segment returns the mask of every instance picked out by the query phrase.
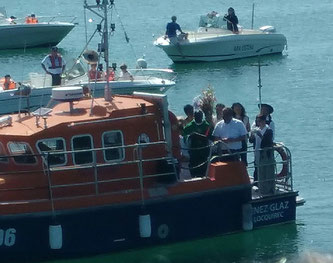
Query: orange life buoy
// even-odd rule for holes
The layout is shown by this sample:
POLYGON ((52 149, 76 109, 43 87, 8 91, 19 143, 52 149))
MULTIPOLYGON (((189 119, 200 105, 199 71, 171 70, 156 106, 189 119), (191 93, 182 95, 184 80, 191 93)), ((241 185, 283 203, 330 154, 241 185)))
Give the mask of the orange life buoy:
POLYGON ((288 172, 288 157, 286 152, 283 147, 275 147, 274 149, 280 156, 283 162, 281 171, 277 172, 277 178, 279 178, 287 176, 288 172))

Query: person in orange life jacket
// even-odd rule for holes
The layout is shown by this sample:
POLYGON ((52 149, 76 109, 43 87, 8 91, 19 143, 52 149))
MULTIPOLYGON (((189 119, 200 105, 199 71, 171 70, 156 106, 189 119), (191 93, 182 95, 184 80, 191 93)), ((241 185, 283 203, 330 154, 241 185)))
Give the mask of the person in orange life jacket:
POLYGON ((115 79, 115 72, 113 67, 109 67, 105 75, 105 79, 107 80, 107 75, 108 77, 109 79, 109 81, 114 81, 115 79), (108 76, 107 73, 108 74, 110 75, 108 76))
POLYGON ((3 89, 4 90, 8 90, 15 89, 16 87, 16 83, 12 80, 10 75, 5 75, 4 77, 0 79, 0 84, 3 89))
POLYGON ((34 24, 38 23, 38 19, 36 18, 35 14, 31 14, 30 16, 26 17, 25 23, 26 22, 28 24, 34 24))
POLYGON ((64 59, 62 57, 58 52, 58 48, 54 46, 51 50, 51 54, 47 55, 42 61, 42 66, 46 73, 46 74, 50 74, 52 77, 52 86, 59 85, 61 85, 61 74, 64 72, 66 63, 64 59))
POLYGON ((100 81, 102 78, 102 72, 99 70, 97 70, 97 63, 94 63, 90 64, 91 68, 88 73, 89 80, 92 81, 96 81, 94 80, 100 81))

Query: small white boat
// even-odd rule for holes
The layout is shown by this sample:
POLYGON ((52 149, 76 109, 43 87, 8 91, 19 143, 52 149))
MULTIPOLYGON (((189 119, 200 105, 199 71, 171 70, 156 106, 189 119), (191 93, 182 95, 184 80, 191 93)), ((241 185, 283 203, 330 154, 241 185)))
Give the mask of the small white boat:
POLYGON ((215 61, 227 60, 262 55, 281 53, 287 45, 286 37, 282 34, 275 33, 275 28, 271 26, 264 26, 258 29, 245 29, 239 26, 239 33, 236 34, 231 31, 226 29, 226 21, 223 21, 223 16, 216 15, 212 17, 208 15, 201 16, 198 32, 190 32, 183 35, 179 35, 175 41, 171 41, 163 36, 159 37, 154 43, 157 47, 162 48, 173 62, 215 61))
POLYGON ((55 21, 56 17, 38 17, 38 23, 26 23, 25 18, 15 19, 7 18, 7 16, 4 8, 0 8, 0 49, 14 49, 23 48, 40 47, 47 46, 45 47, 53 46, 57 45, 75 26, 73 22, 75 18, 71 18, 70 22, 63 22, 55 21))
MULTIPOLYGON (((34 73, 30 73, 30 80, 26 82, 18 88, 10 90, 4 90, 0 89, 0 115, 13 113, 14 112, 27 112, 47 105, 50 101, 53 86, 51 86, 51 79, 49 75, 34 73)), ((171 69, 130 69, 130 71, 133 76, 133 81, 129 80, 117 80, 108 82, 112 94, 123 95, 133 94, 134 91, 141 92, 157 93, 161 94, 166 92, 171 87, 175 86, 175 81, 176 75, 171 69)), ((80 86, 86 88, 85 90, 93 97, 103 97, 106 85, 107 85, 106 81, 89 81, 88 77, 83 68, 82 69, 79 63, 66 77, 63 81, 62 85, 69 86, 80 86)))

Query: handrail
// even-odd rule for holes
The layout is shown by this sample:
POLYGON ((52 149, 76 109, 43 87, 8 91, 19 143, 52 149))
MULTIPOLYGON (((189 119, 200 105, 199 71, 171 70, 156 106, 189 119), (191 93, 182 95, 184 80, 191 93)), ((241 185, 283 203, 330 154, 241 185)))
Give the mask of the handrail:
MULTIPOLYGON (((274 165, 275 169, 274 177, 275 177, 276 184, 286 190, 293 190, 292 167, 292 162, 290 150, 286 146, 281 143, 275 143, 273 147, 263 148, 265 149, 259 149, 256 151, 250 148, 245 151, 243 151, 232 153, 230 151, 227 153, 222 153, 215 150, 212 153, 212 149, 218 146, 214 143, 210 143, 212 144, 206 146, 195 148, 183 147, 182 150, 192 151, 195 150, 202 150, 210 148, 210 152, 206 159, 199 164, 194 167, 191 167, 191 169, 195 169, 208 164, 207 170, 204 177, 208 177, 208 172, 209 164, 218 160, 224 159, 227 157, 237 156, 245 153, 247 154, 252 153, 254 157, 256 152, 260 152, 269 150, 276 151, 281 150, 284 156, 283 157, 284 159, 280 161, 276 160, 275 155, 271 163, 261 163, 257 164, 253 162, 253 166, 248 165, 247 170, 249 171, 259 169, 270 165, 274 165), (277 166, 281 166, 281 171, 277 171, 277 166)), ((259 183, 253 178, 253 184, 259 183)), ((181 167, 182 169, 185 167, 181 167)))
MULTIPOLYGON (((150 178, 156 178, 164 176, 177 176, 176 166, 174 158, 171 156, 164 156, 149 158, 143 158, 141 151, 147 147, 152 147, 158 145, 166 145, 166 141, 156 141, 147 143, 116 146, 89 149, 74 151, 61 151, 49 152, 35 155, 31 154, 31 156, 36 156, 42 159, 43 170, 23 171, 19 171, 15 173, 37 173, 35 172, 43 173, 47 176, 49 192, 49 198, 51 202, 51 207, 53 211, 55 210, 54 201, 61 197, 54 197, 53 192, 54 189, 64 187, 71 187, 89 185, 95 185, 95 196, 102 194, 111 194, 114 192, 100 193, 99 190, 99 185, 102 183, 113 183, 124 182, 132 180, 138 180, 140 187, 126 190, 139 190, 141 194, 142 205, 145 201, 145 179, 150 178), (88 164, 76 165, 52 166, 49 162, 50 156, 54 155, 65 154, 81 153, 83 152, 92 152, 93 156, 93 162, 88 164), (60 171, 80 170, 83 169, 93 169, 92 177, 93 179, 88 181, 65 184, 54 184, 52 181, 52 175, 60 171), (138 165, 137 175, 128 176, 120 178, 99 179, 100 168, 106 167, 126 165, 131 165, 133 164, 138 165), (106 162, 97 163, 97 153, 107 150, 114 149, 129 149, 133 147, 134 153, 132 160, 124 160, 106 163, 106 162), (173 169, 149 174, 144 174, 143 164, 151 162, 157 162, 159 161, 167 161, 173 169)), ((281 144, 277 144, 270 148, 272 150, 279 149, 283 149, 286 155, 286 158, 280 162, 276 162, 276 160, 272 160, 272 163, 258 164, 250 162, 248 170, 252 170, 269 165, 275 165, 279 164, 287 169, 283 177, 277 177, 275 172, 275 181, 277 189, 288 191, 293 190, 291 164, 291 155, 289 149, 285 146, 281 144)), ((207 178, 209 169, 209 165, 213 160, 212 145, 209 145, 210 151, 206 160, 200 165, 204 165, 208 164, 204 177, 207 178)), ((255 153, 255 151, 251 149, 243 152, 223 154, 220 157, 230 156, 242 153, 255 153)), ((32 187, 17 187, 15 190, 34 188, 32 187)), ((3 188, 0 192, 14 190, 14 188, 8 189, 3 188)), ((1 172, 0 175, 13 173, 15 172, 1 172)), ((8 158, 12 158, 15 156, 6 156, 8 158)), ((253 184, 258 183, 253 181, 253 184)), ((128 154, 127 156, 132 156, 128 154)), ((4 158, 5 156, 0 156, 4 158)))

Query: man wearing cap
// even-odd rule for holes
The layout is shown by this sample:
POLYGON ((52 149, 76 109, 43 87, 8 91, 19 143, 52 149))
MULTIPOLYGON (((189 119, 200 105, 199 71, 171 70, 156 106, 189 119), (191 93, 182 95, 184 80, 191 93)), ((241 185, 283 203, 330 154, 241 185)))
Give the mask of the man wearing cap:
MULTIPOLYGON (((216 141, 221 141, 227 145, 227 149, 222 149, 222 153, 226 153, 230 152, 233 153, 240 152, 242 148, 242 141, 246 139, 247 133, 246 129, 242 121, 233 118, 233 111, 230 107, 223 108, 223 120, 217 123, 215 127, 213 132, 213 136, 216 141)), ((233 155, 225 160, 239 160, 239 155, 233 155)))
POLYGON ((251 130, 250 142, 254 142, 255 156, 255 163, 254 180, 256 185, 258 185, 261 194, 273 194, 275 191, 275 168, 273 154, 273 132, 270 128, 266 123, 266 115, 261 113, 256 116, 256 120, 255 120, 257 127, 251 130))
MULTIPOLYGON (((274 141, 275 133, 275 124, 273 120, 272 119, 271 115, 274 111, 274 109, 271 105, 267 104, 258 104, 258 108, 260 109, 260 114, 266 116, 266 123, 272 131, 273 133, 273 139, 274 141)), ((259 125, 257 125, 256 121, 254 121, 251 127, 251 129, 255 129, 254 128, 259 125)))
POLYGON ((58 48, 54 46, 54 47, 51 48, 51 53, 44 58, 41 63, 43 68, 46 73, 46 74, 50 74, 52 77, 52 86, 61 85, 61 74, 64 72, 66 63, 64 59, 62 57, 58 52, 58 48))
POLYGON ((130 72, 127 71, 127 66, 126 64, 122 64, 120 67, 121 71, 119 76, 119 80, 129 80, 133 81, 134 79, 132 75, 131 76, 130 72))

